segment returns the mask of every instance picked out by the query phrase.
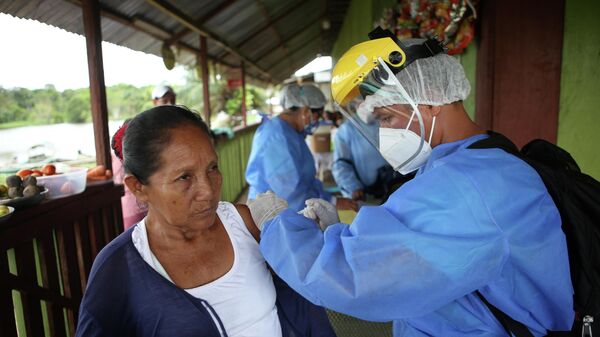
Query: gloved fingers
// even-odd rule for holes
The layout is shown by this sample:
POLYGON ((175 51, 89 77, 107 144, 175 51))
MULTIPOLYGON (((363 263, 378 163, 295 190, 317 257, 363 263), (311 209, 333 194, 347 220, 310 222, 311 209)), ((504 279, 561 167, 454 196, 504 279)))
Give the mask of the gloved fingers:
POLYGON ((315 211, 311 208, 307 208, 306 207, 304 216, 308 218, 313 220, 317 220, 318 217, 315 211))
POLYGON ((337 212, 336 208, 330 203, 325 200, 321 199, 309 199, 306 204, 311 206, 309 207, 313 207, 316 211, 317 209, 317 213, 322 212, 337 212))

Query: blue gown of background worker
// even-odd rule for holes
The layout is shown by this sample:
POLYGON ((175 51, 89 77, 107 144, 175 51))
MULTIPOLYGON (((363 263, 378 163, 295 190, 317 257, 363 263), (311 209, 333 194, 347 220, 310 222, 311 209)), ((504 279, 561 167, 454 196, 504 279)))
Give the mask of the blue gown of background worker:
MULTIPOLYGON (((338 129, 334 138, 334 162, 332 168, 332 173, 336 183, 341 189, 343 196, 348 197, 352 197, 352 192, 372 185, 376 182, 378 174, 378 169, 384 166, 389 165, 381 155, 359 132, 349 121, 345 121, 338 129)), ((370 124, 365 124, 365 129, 376 135, 379 126, 375 123, 370 124)))
MULTIPOLYGON (((261 235, 261 251, 272 269, 293 288, 315 304, 370 321, 394 321, 394 336, 507 336, 506 332, 490 311, 474 292, 478 289, 488 301, 513 318, 518 318, 536 336, 546 335, 546 330, 570 330, 574 317, 568 253, 559 213, 537 172, 521 160, 499 149, 467 149, 469 145, 488 136, 484 134, 476 134, 462 139, 436 145, 414 179, 404 184, 381 206, 363 206, 350 226, 340 223, 329 226, 324 232, 311 220, 288 209, 266 222, 261 235)), ((398 79, 414 79, 415 85, 403 85, 416 103, 443 106, 442 115, 466 118, 466 113, 460 102, 468 96, 469 86, 459 63, 449 55, 416 61, 397 74, 398 79), (432 102, 431 93, 441 94, 432 102), (416 74, 428 74, 429 78, 422 78, 416 74)), ((393 107, 394 103, 377 106, 393 107)), ((442 128, 453 126, 440 124, 442 128)))
MULTIPOLYGON (((323 185, 316 177, 316 171, 313 157, 305 141, 304 134, 295 129, 285 121, 278 117, 274 117, 270 120, 265 120, 257 130, 252 145, 252 149, 246 171, 246 180, 250 186, 248 198, 253 200, 258 193, 263 193, 270 190, 287 201, 290 208, 296 211, 303 209, 305 201, 310 198, 320 198, 331 201, 331 195, 323 189, 323 185)), ((308 103, 301 95, 300 87, 296 85, 289 85, 282 90, 281 98, 284 109, 288 109, 292 107, 307 107, 308 103)))

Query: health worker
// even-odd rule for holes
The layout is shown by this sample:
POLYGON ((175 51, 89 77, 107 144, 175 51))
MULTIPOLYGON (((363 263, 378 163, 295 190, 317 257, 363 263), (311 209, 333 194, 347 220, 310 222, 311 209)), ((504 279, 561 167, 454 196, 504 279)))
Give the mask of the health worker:
MULTIPOLYGON (((522 160, 498 148, 470 148, 472 144, 489 136, 469 118, 463 105, 470 89, 464 70, 456 59, 446 54, 442 45, 434 39, 398 41, 391 32, 378 29, 369 34, 372 40, 354 46, 341 57, 332 74, 332 97, 342 108, 359 95, 379 125, 377 137, 368 138, 393 168, 402 174, 417 171, 415 178, 403 185, 381 206, 363 206, 350 226, 339 222, 335 210, 324 200, 309 200, 303 216, 288 208, 261 226, 261 251, 272 269, 292 287, 312 302, 345 314, 372 321, 394 321, 394 336, 509 336, 483 299, 524 326, 534 336, 545 336, 548 330, 569 331, 573 322, 573 295, 565 236, 561 229, 560 215, 540 176, 522 160)), ((258 196, 253 214, 263 209, 260 204, 279 205, 282 200, 258 196)), ((347 118, 359 118, 347 110, 347 118)))
POLYGON ((319 198, 335 203, 338 209, 357 209, 356 202, 343 198, 335 198, 325 191, 321 182, 317 179, 314 159, 304 139, 304 129, 310 126, 311 118, 307 100, 301 86, 294 83, 284 86, 280 94, 280 101, 284 110, 279 116, 264 121, 257 130, 253 140, 251 153, 245 175, 247 183, 250 185, 248 199, 255 199, 258 194, 269 191, 286 200, 290 208, 296 211, 304 209, 306 199, 319 198))

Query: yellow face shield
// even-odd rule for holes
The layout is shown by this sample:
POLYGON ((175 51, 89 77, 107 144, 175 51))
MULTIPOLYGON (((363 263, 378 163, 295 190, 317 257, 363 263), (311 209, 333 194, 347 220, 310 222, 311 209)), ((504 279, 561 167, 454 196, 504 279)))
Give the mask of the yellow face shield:
MULTIPOLYGON (((432 56, 444 52, 444 48, 437 40, 429 39, 421 44, 405 47, 391 32, 378 28, 369 34, 372 40, 360 43, 349 49, 339 60, 333 68, 331 86, 333 99, 340 105, 345 105, 360 94, 361 84, 367 79, 377 81, 377 77, 386 73, 381 71, 381 61, 385 62, 388 68, 395 74, 417 59, 432 56)), ((362 94, 369 94, 369 88, 362 94)))
POLYGON ((339 59, 332 73, 332 95, 345 119, 383 156, 394 169, 403 174, 409 172, 422 163, 430 148, 429 143, 434 124, 431 120, 425 124, 418 106, 410 95, 411 90, 402 85, 396 75, 417 59, 433 56, 444 51, 440 43, 432 39, 406 47, 389 32, 378 30, 369 35, 375 39, 355 45, 339 59))

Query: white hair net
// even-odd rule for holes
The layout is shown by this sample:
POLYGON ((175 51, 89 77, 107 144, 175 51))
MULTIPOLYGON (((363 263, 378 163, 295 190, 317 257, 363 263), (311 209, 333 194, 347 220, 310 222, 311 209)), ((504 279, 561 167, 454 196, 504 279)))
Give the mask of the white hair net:
MULTIPOLYGON (((466 99, 470 91, 470 85, 466 77, 462 66, 457 59, 452 56, 445 54, 438 54, 432 57, 418 59, 397 74, 396 77, 416 104, 421 104, 437 106, 448 104, 466 99)), ((406 46, 424 42, 424 39, 410 39, 402 41, 406 46)))
MULTIPOLYGON (((404 96, 393 86, 384 86, 379 88, 375 94, 366 96, 363 102, 359 102, 357 110, 357 114, 364 123, 371 124, 374 120, 372 113, 375 108, 389 106, 397 104, 408 104, 408 103, 404 96)), ((421 104, 416 101, 415 100, 416 104, 421 104)), ((428 104, 427 102, 422 104, 428 104)))
POLYGON ((310 84, 304 84, 302 87, 304 94, 304 98, 305 96, 309 108, 314 109, 319 109, 324 107, 326 103, 326 99, 324 94, 319 88, 314 85, 310 84))
POLYGON ((303 107, 308 106, 307 102, 302 89, 298 84, 292 83, 294 84, 289 84, 283 87, 280 93, 280 102, 281 106, 285 109, 289 109, 293 107, 297 107, 299 108, 303 107))

